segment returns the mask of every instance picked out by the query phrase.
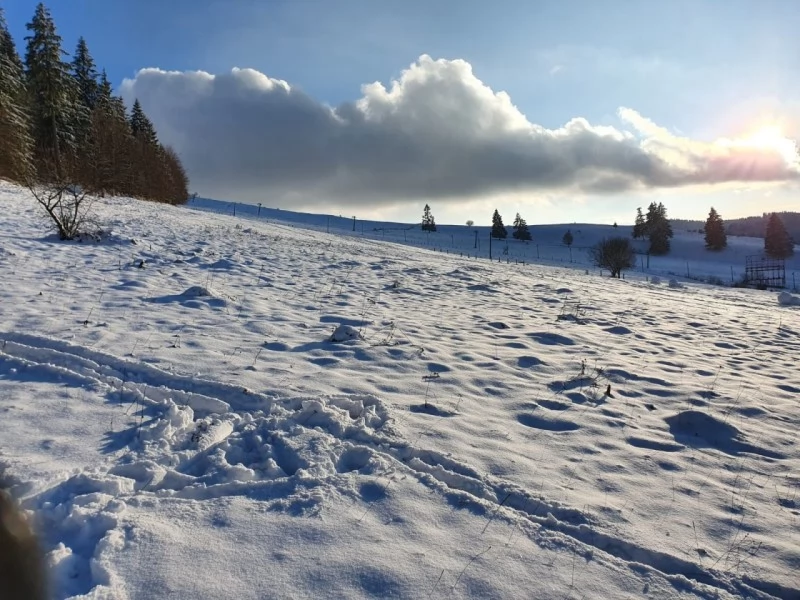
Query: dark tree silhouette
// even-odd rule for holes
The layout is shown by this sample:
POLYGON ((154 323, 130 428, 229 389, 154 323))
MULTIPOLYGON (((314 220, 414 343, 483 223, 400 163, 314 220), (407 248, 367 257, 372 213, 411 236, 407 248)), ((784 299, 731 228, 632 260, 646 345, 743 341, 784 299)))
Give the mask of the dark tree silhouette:
POLYGON ((620 237, 610 238, 600 242, 589 250, 589 256, 595 265, 601 268, 605 268, 611 271, 611 276, 619 278, 622 271, 631 268, 635 265, 635 253, 630 241, 628 238, 620 237))

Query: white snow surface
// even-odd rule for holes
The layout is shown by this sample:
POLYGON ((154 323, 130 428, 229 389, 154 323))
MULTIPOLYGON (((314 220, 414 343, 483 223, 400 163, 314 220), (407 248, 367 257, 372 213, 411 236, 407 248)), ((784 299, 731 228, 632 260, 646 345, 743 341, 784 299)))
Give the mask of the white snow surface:
POLYGON ((98 216, 109 232, 100 242, 66 243, 53 240, 27 192, 0 182, 0 458, 13 491, 39 527, 51 569, 54 598, 731 598, 800 598, 800 369, 800 307, 779 304, 775 292, 714 287, 691 282, 675 287, 650 284, 646 273, 616 281, 579 268, 494 262, 375 239, 127 199, 99 200, 98 216))

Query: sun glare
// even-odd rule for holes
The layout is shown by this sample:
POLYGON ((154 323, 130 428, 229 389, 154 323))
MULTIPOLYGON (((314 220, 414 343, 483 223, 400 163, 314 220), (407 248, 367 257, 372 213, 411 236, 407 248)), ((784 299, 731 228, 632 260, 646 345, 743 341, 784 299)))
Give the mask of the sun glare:
POLYGON ((774 148, 785 142, 786 140, 779 127, 773 125, 761 127, 746 140, 754 145, 770 147, 774 148))
POLYGON ((798 161, 797 147, 794 141, 786 137, 778 126, 774 125, 768 125, 759 128, 751 135, 742 139, 743 144, 752 147, 759 149, 772 151, 777 153, 782 156, 787 163, 794 163, 798 161))

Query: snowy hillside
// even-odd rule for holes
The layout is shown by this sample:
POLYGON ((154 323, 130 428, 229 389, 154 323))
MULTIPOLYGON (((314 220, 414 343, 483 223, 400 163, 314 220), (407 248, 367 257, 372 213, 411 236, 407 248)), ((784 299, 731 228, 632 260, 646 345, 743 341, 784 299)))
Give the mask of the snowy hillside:
MULTIPOLYGON (((418 225, 378 222, 337 215, 311 214, 198 198, 189 203, 190 208, 238 217, 314 229, 348 236, 401 243, 467 256, 488 258, 491 252, 492 258, 504 262, 568 265, 577 268, 592 268, 585 251, 604 238, 631 234, 632 227, 575 223, 568 225, 529 225, 533 240, 526 242, 512 239, 510 223, 506 223, 509 237, 502 241, 494 240, 490 249, 489 226, 468 226, 439 225, 435 233, 423 232, 418 225), (571 248, 564 245, 562 239, 568 229, 575 239, 571 248)), ((726 285, 738 283, 744 277, 746 256, 763 254, 764 239, 760 238, 728 236, 728 248, 720 252, 706 251, 703 234, 676 228, 671 251, 667 256, 638 257, 637 271, 644 274, 668 278, 674 277, 726 285)), ((800 291, 800 251, 786 262, 787 286, 800 291)), ((646 255, 648 243, 642 240, 633 242, 639 252, 646 255)))
POLYGON ((467 241, 430 249, 392 243, 402 235, 325 233, 326 221, 308 229, 283 223, 120 199, 98 203, 99 219, 112 233, 100 243, 61 243, 50 238, 27 192, 0 183, 0 459, 17 495, 41 526, 57 598, 456 598, 800 598, 800 370, 800 306, 779 306, 776 293, 687 283, 680 287, 648 283, 640 272, 620 281, 598 276, 596 269, 536 264, 529 243, 526 258, 508 254, 502 263, 466 257, 467 241))

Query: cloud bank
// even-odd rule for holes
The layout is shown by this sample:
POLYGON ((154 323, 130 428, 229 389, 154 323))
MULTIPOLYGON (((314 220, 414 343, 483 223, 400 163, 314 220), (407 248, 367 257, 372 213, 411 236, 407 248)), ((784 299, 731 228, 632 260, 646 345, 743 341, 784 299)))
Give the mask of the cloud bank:
POLYGON ((351 206, 419 202, 424 199, 462 200, 515 192, 552 190, 605 194, 636 190, 734 182, 780 182, 798 178, 800 163, 794 143, 780 139, 724 140, 704 142, 676 136, 628 107, 619 109, 620 127, 598 126, 576 117, 558 129, 548 129, 531 122, 504 92, 495 92, 475 76, 469 63, 462 60, 435 60, 424 54, 387 87, 377 82, 362 86, 360 100, 331 108, 283 82, 251 69, 235 69, 219 76, 203 72, 170 72, 149 68, 122 82, 121 93, 130 104, 137 97, 156 125, 161 139, 180 153, 192 181, 192 187, 205 195, 255 202, 266 200, 277 206, 312 206, 334 200, 351 206))

